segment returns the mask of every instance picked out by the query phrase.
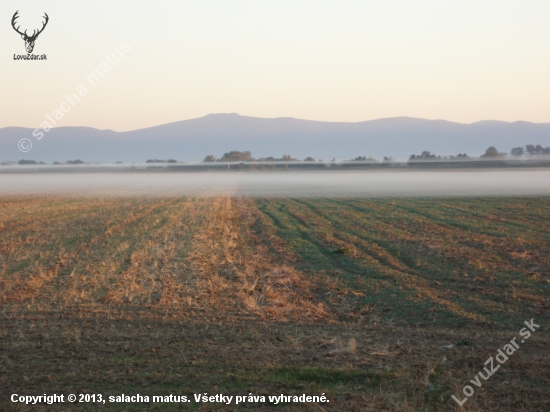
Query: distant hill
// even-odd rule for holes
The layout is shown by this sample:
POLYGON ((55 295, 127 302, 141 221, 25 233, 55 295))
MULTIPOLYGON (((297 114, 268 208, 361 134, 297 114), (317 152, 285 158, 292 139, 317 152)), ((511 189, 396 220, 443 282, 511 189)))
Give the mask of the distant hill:
POLYGON ((66 127, 54 128, 39 141, 32 136, 32 129, 14 127, 0 128, 0 161, 16 161, 23 159, 51 162, 78 158, 90 162, 144 162, 149 158, 174 159, 181 161, 200 161, 209 154, 219 157, 232 150, 249 151, 256 158, 289 154, 299 159, 311 156, 325 160, 335 159, 350 159, 359 156, 370 156, 380 159, 385 155, 405 160, 412 154, 427 150, 435 154, 448 155, 462 153, 470 155, 480 155, 490 146, 494 146, 500 151, 509 152, 512 147, 534 144, 550 146, 550 123, 539 124, 526 122, 483 121, 471 124, 463 124, 440 120, 429 120, 403 117, 382 119, 355 123, 310 121, 291 118, 259 118, 243 116, 236 114, 211 114, 203 117, 127 132, 117 132, 84 127, 66 127), (28 154, 20 152, 17 145, 21 138, 29 138, 34 146, 28 154))

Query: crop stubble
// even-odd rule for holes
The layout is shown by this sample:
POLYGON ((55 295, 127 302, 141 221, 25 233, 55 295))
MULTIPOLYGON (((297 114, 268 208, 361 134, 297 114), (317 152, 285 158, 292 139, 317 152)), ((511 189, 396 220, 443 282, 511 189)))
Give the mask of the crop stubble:
MULTIPOLYGON (((191 198, 91 198, 5 197, 0 201, 1 261, 0 289, 2 306, 0 392, 3 403, 9 394, 51 391, 154 394, 211 392, 268 394, 309 392, 329 394, 332 402, 322 407, 328 410, 451 410, 456 406, 449 400, 496 349, 512 337, 525 319, 534 318, 544 325, 548 321, 550 200, 546 199, 258 199, 200 196, 191 198), (474 346, 442 347, 460 341, 471 341, 474 346)), ((548 406, 549 362, 547 355, 548 327, 544 327, 464 406, 463 410, 539 410, 548 406)))

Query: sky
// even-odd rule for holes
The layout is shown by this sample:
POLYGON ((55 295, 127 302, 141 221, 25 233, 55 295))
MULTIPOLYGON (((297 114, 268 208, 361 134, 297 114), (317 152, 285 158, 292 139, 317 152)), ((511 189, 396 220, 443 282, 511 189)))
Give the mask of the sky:
POLYGON ((92 2, 3 0, 0 12, 0 126, 37 127, 65 101, 64 97, 83 85, 89 91, 57 122, 57 126, 86 126, 123 132, 216 113, 232 113, 260 117, 292 117, 315 120, 355 122, 387 117, 406 116, 470 123, 483 120, 550 122, 550 2, 546 0, 457 0, 384 0, 304 0, 158 1, 96 0, 92 2), (24 42, 11 26, 11 17, 19 9, 21 29, 39 28, 44 11, 51 20, 36 41, 34 54, 48 56, 46 61, 14 60, 14 55, 26 55, 24 42), (86 78, 124 43, 129 50, 93 87, 86 78))

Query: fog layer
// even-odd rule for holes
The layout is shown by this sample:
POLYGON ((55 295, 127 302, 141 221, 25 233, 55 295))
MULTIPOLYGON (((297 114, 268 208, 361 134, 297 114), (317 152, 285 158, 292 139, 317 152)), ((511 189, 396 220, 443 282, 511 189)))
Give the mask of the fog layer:
POLYGON ((0 174, 0 195, 44 195, 51 194, 97 196, 130 196, 139 195, 154 196, 217 195, 283 197, 363 197, 385 196, 394 197, 417 196, 515 196, 550 195, 550 170, 492 170, 431 171, 292 172, 233 172, 177 173, 30 173, 0 174))

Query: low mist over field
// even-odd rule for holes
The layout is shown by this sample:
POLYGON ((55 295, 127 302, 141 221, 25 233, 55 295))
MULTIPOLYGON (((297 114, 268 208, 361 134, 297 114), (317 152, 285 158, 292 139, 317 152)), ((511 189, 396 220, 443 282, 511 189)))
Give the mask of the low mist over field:
POLYGON ((51 194, 131 196, 136 195, 160 196, 205 195, 226 195, 262 197, 359 197, 386 196, 515 196, 550 195, 550 170, 529 170, 409 171, 351 171, 329 172, 215 172, 193 173, 142 172, 128 173, 20 173, 0 174, 0 192, 4 194, 51 194))

